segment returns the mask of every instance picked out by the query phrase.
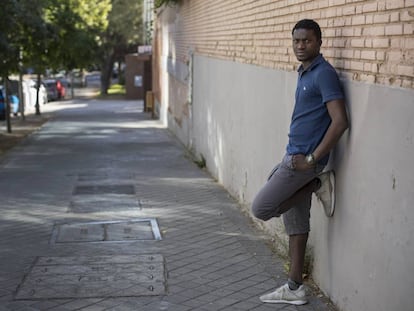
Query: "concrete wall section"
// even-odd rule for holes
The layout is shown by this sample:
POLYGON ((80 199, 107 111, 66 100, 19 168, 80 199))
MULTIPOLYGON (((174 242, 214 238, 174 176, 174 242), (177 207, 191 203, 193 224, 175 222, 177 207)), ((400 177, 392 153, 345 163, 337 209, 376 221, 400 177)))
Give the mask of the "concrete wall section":
MULTIPOLYGON (((314 259, 314 269, 313 276, 320 286, 341 309, 349 311, 374 311, 407 310, 413 307, 410 299, 414 285, 411 272, 414 266, 414 211, 411 207, 414 200, 414 181, 412 158, 414 151, 414 94, 412 90, 379 86, 349 81, 346 86, 351 127, 341 140, 333 155, 329 165, 337 171, 337 210, 333 219, 327 219, 316 201, 313 205, 310 245, 314 259)), ((209 170, 234 195, 248 207, 258 189, 262 186, 270 169, 277 163, 284 154, 296 83, 296 73, 268 69, 255 66, 214 59, 197 55, 194 60, 193 102, 192 106, 193 126, 192 139, 195 152, 204 156, 209 170)), ((271 220, 263 226, 271 235, 283 236, 283 226, 279 220, 271 220)))
POLYGON ((290 115, 293 108, 293 104, 291 96, 295 89, 296 77, 294 73, 281 72, 252 65, 242 65, 238 63, 196 56, 194 62, 193 110, 194 142, 195 150, 206 158, 208 168, 214 175, 240 199, 251 200, 255 192, 262 184, 268 173, 284 153, 287 137, 290 115))
POLYGON ((386 88, 368 84, 348 83, 347 87, 349 98, 351 117, 351 129, 336 152, 337 184, 338 206, 334 219, 327 221, 320 211, 312 219, 312 236, 311 243, 314 248, 314 277, 320 285, 343 310, 407 310, 412 308, 411 296, 414 288, 412 275, 414 267, 414 211, 412 207, 414 200, 414 181, 412 156, 414 152, 414 91, 393 88, 386 88))

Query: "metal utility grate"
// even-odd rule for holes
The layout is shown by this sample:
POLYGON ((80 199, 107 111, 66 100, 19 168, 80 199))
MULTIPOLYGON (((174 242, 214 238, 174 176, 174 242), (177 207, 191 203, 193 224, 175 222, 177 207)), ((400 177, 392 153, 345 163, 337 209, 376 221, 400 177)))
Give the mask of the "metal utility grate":
POLYGON ((30 272, 18 288, 15 299, 21 300, 62 299, 83 298, 129 297, 166 295, 166 283, 164 259, 159 253, 150 255, 120 255, 84 257, 38 257, 30 272))
POLYGON ((80 223, 60 224, 56 224, 52 233, 51 243, 83 243, 87 242, 91 243, 114 242, 128 242, 136 240, 162 240, 161 234, 158 225, 157 220, 153 218, 149 218, 145 219, 135 219, 124 221, 112 221, 90 222, 80 223))

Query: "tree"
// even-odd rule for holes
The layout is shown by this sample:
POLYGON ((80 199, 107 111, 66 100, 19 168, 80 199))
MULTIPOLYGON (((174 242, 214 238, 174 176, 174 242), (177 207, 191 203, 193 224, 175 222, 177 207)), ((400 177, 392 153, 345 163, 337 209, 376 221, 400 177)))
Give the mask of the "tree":
MULTIPOLYGON (((101 78, 102 83, 101 92, 106 94, 110 83, 114 62, 123 58, 126 53, 136 51, 136 46, 142 41, 142 1, 136 0, 3 0, 0 12, 0 71, 1 77, 7 77, 10 72, 17 72, 21 61, 26 66, 34 68, 38 76, 39 85, 41 76, 47 69, 58 70, 63 69, 69 71, 76 68, 82 69, 94 64, 100 64, 102 73, 101 78)), ((40 114, 38 103, 35 110, 40 114)))
POLYGON ((106 94, 109 87, 115 61, 123 58, 128 53, 136 51, 137 45, 141 43, 143 38, 142 15, 142 1, 132 0, 112 0, 112 9, 109 13, 108 18, 108 26, 105 32, 101 33, 100 40, 101 78, 101 93, 106 94))
POLYGON ((18 14, 19 3, 15 0, 4 0, 1 5, 0 16, 0 27, 1 31, 0 34, 0 71, 2 78, 6 73, 7 75, 11 72, 17 70, 18 61, 19 57, 19 48, 15 38, 18 36, 18 20, 16 17, 18 14))
POLYGON ((111 8, 110 0, 59 0, 53 1, 49 9, 48 19, 50 19, 57 31, 57 39, 56 44, 53 49, 52 63, 54 68, 59 68, 69 70, 77 68, 84 68, 97 60, 97 51, 99 48, 99 40, 98 35, 108 27, 108 14, 111 8))
MULTIPOLYGON (((72 83, 72 71, 77 68, 82 69, 87 67, 98 59, 99 42, 98 35, 106 29, 108 24, 107 16, 111 8, 110 0, 59 0, 52 2, 48 10, 48 18, 53 24, 57 32, 57 40, 50 58, 51 61, 50 65, 52 69, 56 69, 64 70, 71 73, 71 77, 72 83)), ((72 87, 72 95, 73 93, 73 82, 72 87)))
POLYGON ((2 8, 0 11, 0 29, 2 30, 0 33, 0 75, 3 81, 4 85, 3 93, 4 99, 7 126, 7 130, 10 134, 12 131, 10 119, 10 108, 8 92, 8 77, 10 73, 17 70, 19 57, 19 49, 15 39, 18 34, 18 23, 16 17, 18 13, 18 2, 14 0, 6 0, 2 2, 2 8))
POLYGON ((20 31, 18 41, 23 57, 22 62, 31 66, 37 75, 37 83, 36 114, 40 115, 39 95, 39 91, 41 76, 45 71, 51 62, 51 53, 57 39, 57 29, 46 17, 50 2, 47 0, 19 0, 19 21, 20 31))

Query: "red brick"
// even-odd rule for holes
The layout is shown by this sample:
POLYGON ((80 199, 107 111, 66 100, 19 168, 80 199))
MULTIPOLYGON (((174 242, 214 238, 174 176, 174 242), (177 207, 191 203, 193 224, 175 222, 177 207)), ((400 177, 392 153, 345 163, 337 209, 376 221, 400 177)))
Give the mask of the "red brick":
POLYGON ((385 52, 381 51, 377 51, 377 61, 381 61, 385 60, 385 52))
POLYGON ((364 47, 365 45, 365 39, 352 39, 351 42, 351 46, 354 47, 364 47))
POLYGON ((363 62, 355 61, 351 61, 350 68, 350 69, 359 71, 363 71, 364 68, 363 68, 364 63, 363 62))
POLYGON ((390 22, 399 22, 400 20, 400 13, 398 12, 392 12, 390 15, 390 22))
POLYGON ((388 48, 390 45, 390 40, 387 38, 374 38, 372 41, 372 47, 375 48, 388 48))
POLYGON ((352 17, 352 25, 358 25, 365 24, 365 19, 366 19, 364 15, 359 15, 361 16, 356 16, 352 17))
POLYGON ((383 14, 375 14, 373 18, 374 23, 388 23, 390 20, 390 15, 387 13, 383 14))
POLYGON ((405 4, 404 0, 387 0, 386 3, 386 9, 389 10, 393 9, 404 8, 405 4))
POLYGON ((397 68, 397 74, 400 75, 408 76, 410 77, 414 77, 414 66, 410 65, 398 65, 397 68))
POLYGON ((344 7, 342 11, 343 15, 351 15, 355 14, 355 6, 346 6, 348 7, 344 7))
POLYGON ((378 7, 378 5, 376 1, 372 3, 370 3, 363 5, 362 10, 363 13, 372 12, 373 12, 377 11, 378 7))
POLYGON ((410 21, 414 21, 414 10, 405 10, 401 12, 400 16, 400 20, 405 22, 410 21))
POLYGON ((366 26, 363 30, 363 36, 383 36, 385 35, 385 31, 384 26, 370 26, 372 27, 366 26))
POLYGON ((413 35, 414 33, 414 28, 413 24, 404 24, 403 27, 403 31, 405 35, 413 35))
POLYGON ((376 60, 376 51, 362 51, 361 54, 361 58, 363 59, 372 60, 376 60))
POLYGON ((395 24, 393 25, 389 25, 385 26, 385 34, 388 35, 399 35, 403 34, 403 25, 401 24, 395 24))

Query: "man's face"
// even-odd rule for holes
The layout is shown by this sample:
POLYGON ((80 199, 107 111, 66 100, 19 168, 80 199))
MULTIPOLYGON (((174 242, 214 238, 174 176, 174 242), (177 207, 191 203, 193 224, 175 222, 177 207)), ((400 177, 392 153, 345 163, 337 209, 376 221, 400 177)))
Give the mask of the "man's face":
POLYGON ((303 66, 306 67, 311 64, 312 61, 319 55, 320 47, 322 42, 316 36, 313 30, 303 29, 296 29, 293 33, 292 40, 293 38, 293 49, 298 61, 302 62, 303 66))

